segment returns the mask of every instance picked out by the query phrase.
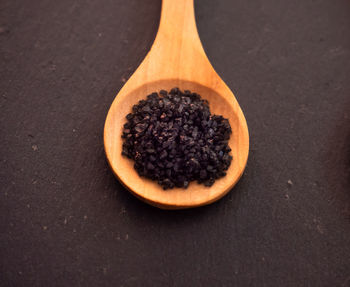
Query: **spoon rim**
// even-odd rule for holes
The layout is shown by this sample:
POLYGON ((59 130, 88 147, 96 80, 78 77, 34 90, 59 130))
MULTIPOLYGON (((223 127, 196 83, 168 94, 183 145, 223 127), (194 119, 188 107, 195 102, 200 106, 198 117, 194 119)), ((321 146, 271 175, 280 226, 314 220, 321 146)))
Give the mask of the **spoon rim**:
MULTIPOLYGON (((229 95, 217 91, 212 87, 205 86, 201 83, 192 80, 168 79, 164 78, 159 80, 152 81, 127 89, 128 81, 119 92, 113 102, 107 114, 104 130, 104 148, 108 163, 116 177, 121 183, 125 187, 135 196, 145 202, 154 206, 165 209, 179 209, 190 208, 209 204, 216 201, 226 195, 235 185, 241 177, 245 168, 248 159, 249 151, 249 133, 245 117, 236 99, 231 90, 227 87, 229 95), (243 132, 245 142, 244 147, 235 142, 234 145, 240 146, 240 151, 244 148, 243 154, 246 154, 244 159, 240 153, 239 163, 236 163, 235 154, 231 164, 228 170, 232 169, 235 164, 239 165, 233 179, 226 178, 228 175, 215 181, 213 188, 218 187, 218 183, 225 177, 228 183, 224 186, 223 190, 213 191, 212 187, 206 187, 202 184, 199 186, 204 194, 202 198, 197 199, 193 203, 189 194, 188 201, 182 198, 173 202, 169 202, 170 196, 164 198, 167 194, 175 191, 180 192, 191 193, 191 186, 198 185, 195 181, 192 181, 187 189, 181 188, 175 188, 167 191, 163 191, 161 186, 155 182, 145 177, 140 177, 132 167, 131 173, 135 173, 143 181, 155 183, 153 187, 163 194, 163 198, 161 197, 147 196, 147 191, 135 190, 131 182, 123 179, 127 176, 119 171, 117 164, 113 161, 113 157, 110 153, 109 146, 107 143, 109 134, 108 124, 111 122, 111 113, 116 113, 115 108, 118 112, 118 105, 120 104, 132 94, 145 89, 150 86, 155 85, 162 87, 164 82, 182 82, 178 85, 181 90, 185 90, 181 85, 188 84, 200 87, 203 89, 210 90, 216 95, 212 97, 219 96, 223 101, 227 102, 238 121, 237 127, 243 132), (210 190, 214 192, 208 196, 210 190)), ((123 122, 119 122, 114 126, 119 126, 121 131, 125 120, 125 116, 129 111, 125 115, 120 117, 123 122)), ((137 103, 139 99, 134 99, 128 104, 130 109, 132 105, 137 103)), ((122 160, 133 162, 132 160, 122 156, 122 160)), ((122 132, 114 131, 114 135, 120 136, 122 132)), ((143 92, 144 99, 149 92, 143 92)), ((206 96, 202 94, 202 98, 206 100, 206 96)), ((121 149, 115 148, 121 154, 121 149)), ((233 133, 237 132, 233 128, 233 133)), ((115 140, 120 142, 120 138, 115 140)), ((195 89, 191 91, 197 92, 195 89)))

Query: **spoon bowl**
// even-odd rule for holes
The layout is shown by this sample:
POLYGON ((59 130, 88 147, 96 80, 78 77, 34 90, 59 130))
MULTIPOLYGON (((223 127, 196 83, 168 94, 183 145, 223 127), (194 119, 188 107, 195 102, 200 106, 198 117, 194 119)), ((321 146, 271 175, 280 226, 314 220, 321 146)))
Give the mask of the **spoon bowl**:
POLYGON ((199 206, 211 203, 219 199, 232 189, 241 176, 247 162, 249 147, 249 139, 247 125, 243 114, 234 95, 213 69, 202 48, 196 28, 194 19, 193 0, 163 0, 161 22, 157 36, 151 50, 140 66, 120 91, 112 104, 107 116, 104 131, 104 142, 106 155, 111 168, 116 176, 125 187, 140 199, 152 205, 166 209, 179 209, 199 206), (139 176, 133 166, 134 162, 121 154, 123 141, 121 137, 126 115, 131 112, 132 106, 152 92, 158 92, 163 89, 168 91, 175 87, 200 94, 202 98, 208 100, 211 113, 223 116, 229 120, 232 130, 232 134, 229 141, 229 145, 232 150, 233 159, 225 177, 216 180, 213 186, 207 187, 192 181, 187 189, 179 188, 164 190, 155 182, 139 176), (177 20, 182 19, 183 27, 175 27, 169 26, 168 15, 176 15, 177 20))

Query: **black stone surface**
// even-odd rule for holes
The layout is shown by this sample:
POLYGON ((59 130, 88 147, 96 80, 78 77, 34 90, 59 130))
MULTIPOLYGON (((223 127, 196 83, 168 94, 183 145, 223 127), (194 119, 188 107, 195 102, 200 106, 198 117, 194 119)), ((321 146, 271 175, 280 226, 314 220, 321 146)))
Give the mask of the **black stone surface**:
POLYGON ((116 180, 107 166, 103 148, 102 133, 107 111, 117 92, 145 56, 153 41, 159 20, 160 1, 143 0, 117 1, 108 0, 40 1, 2 0, 0 4, 0 198, 0 286, 350 286, 350 151, 350 80, 350 3, 346 0, 262 1, 230 0, 212 1, 208 0, 196 1, 195 6, 199 32, 205 49, 216 70, 233 90, 245 113, 250 131, 251 147, 247 169, 239 184, 224 198, 211 206, 185 211, 162 211, 142 203, 127 192, 116 180))

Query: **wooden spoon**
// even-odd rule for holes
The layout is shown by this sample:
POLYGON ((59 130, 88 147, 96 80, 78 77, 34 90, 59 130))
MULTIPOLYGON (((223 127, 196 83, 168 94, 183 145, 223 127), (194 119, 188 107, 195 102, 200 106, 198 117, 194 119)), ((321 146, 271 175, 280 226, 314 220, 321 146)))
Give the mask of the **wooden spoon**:
POLYGON ((212 203, 228 193, 240 178, 246 165, 249 149, 249 138, 247 124, 242 111, 234 95, 212 67, 202 47, 196 27, 194 12, 193 0, 163 0, 159 29, 153 45, 150 51, 139 67, 119 92, 111 106, 106 119, 104 131, 104 145, 107 158, 113 171, 122 184, 140 199, 152 205, 166 209, 178 209, 195 207, 212 203), (228 118, 233 131, 229 143, 232 150, 233 159, 226 176, 216 181, 210 188, 192 181, 187 189, 179 188, 164 191, 156 182, 139 176, 133 167, 133 161, 121 155, 122 147, 122 133, 123 125, 126 121, 125 117, 131 110, 132 106, 152 92, 158 92, 162 89, 169 90, 174 87, 178 87, 182 90, 186 89, 200 94, 203 98, 209 101, 211 112, 228 118))

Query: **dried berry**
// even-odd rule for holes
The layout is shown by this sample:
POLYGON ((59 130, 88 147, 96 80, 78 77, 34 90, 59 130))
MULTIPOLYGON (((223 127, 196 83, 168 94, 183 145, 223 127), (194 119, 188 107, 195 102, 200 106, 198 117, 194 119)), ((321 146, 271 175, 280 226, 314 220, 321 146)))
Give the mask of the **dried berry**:
POLYGON ((208 101, 204 100, 197 94, 186 90, 182 92, 177 88, 173 88, 169 93, 164 90, 148 95, 146 100, 142 100, 132 107, 132 112, 126 116, 127 122, 124 126, 122 137, 124 140, 122 154, 135 161, 134 167, 140 176, 146 177, 156 181, 165 189, 176 187, 187 188, 190 182, 196 180, 206 186, 211 186, 219 178, 224 176, 232 161, 231 150, 228 145, 228 141, 232 132, 229 121, 221 116, 211 114, 208 101))

